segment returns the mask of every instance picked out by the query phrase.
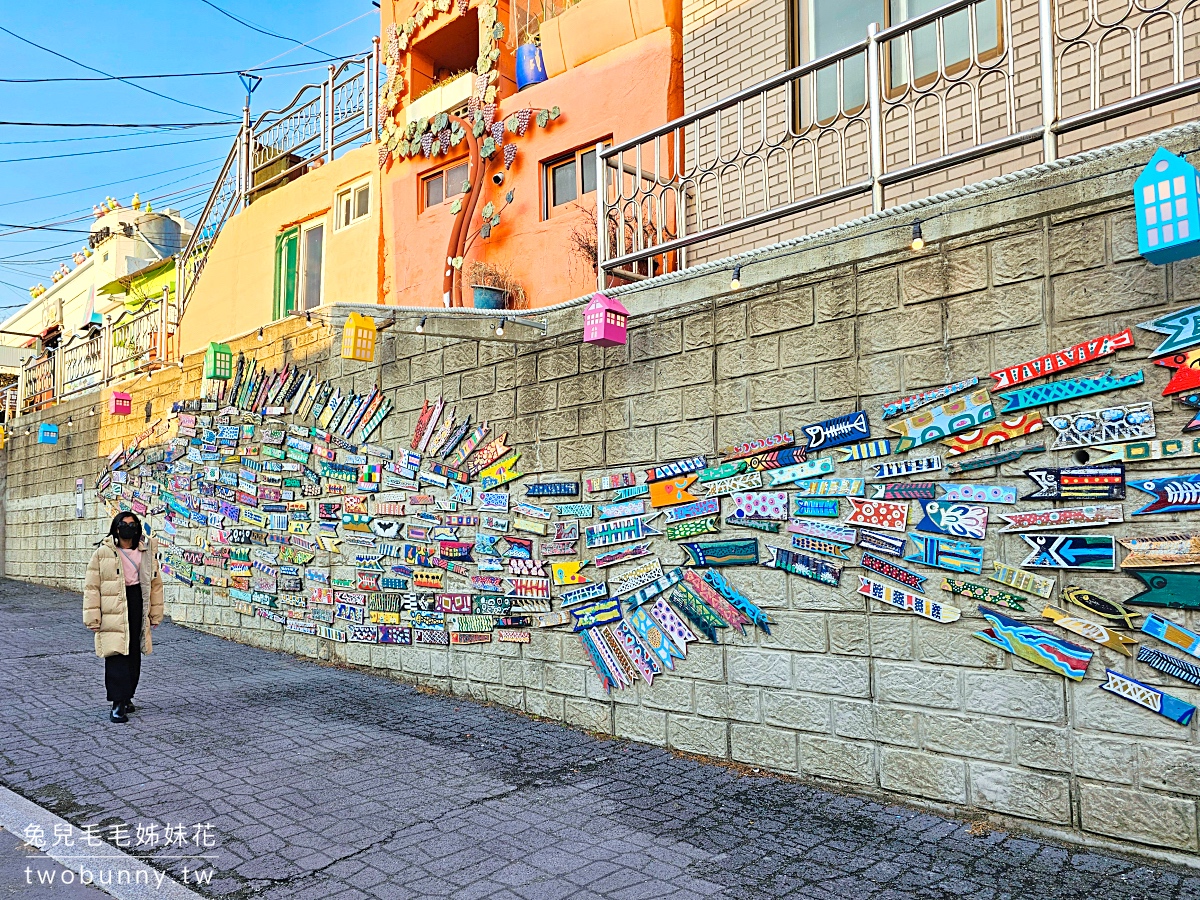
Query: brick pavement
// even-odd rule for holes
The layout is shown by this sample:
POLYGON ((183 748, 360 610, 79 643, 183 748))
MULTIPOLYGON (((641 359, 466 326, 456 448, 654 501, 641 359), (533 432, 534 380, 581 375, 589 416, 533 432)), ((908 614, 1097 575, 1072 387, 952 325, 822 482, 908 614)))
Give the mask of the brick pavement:
MULTIPOLYGON (((975 836, 963 822, 783 780, 744 776, 631 742, 608 740, 458 699, 425 694, 381 676, 327 667, 165 624, 155 631, 156 653, 145 661, 139 711, 125 727, 106 723, 101 665, 79 620, 77 595, 0 579, 0 782, 77 825, 93 822, 212 822, 218 846, 215 877, 207 893, 224 898, 538 898, 771 897, 966 900, 1036 897, 1040 900, 1200 900, 1200 875, 993 831, 975 836)), ((140 857, 179 875, 161 852, 140 857)))

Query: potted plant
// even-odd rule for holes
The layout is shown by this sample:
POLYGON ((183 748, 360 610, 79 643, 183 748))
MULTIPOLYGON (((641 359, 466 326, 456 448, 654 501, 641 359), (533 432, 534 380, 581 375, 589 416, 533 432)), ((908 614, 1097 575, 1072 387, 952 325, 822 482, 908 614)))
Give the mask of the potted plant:
POLYGON ((536 18, 525 32, 524 41, 516 48, 515 61, 515 73, 518 92, 525 88, 548 80, 547 74, 540 44, 540 39, 536 31, 538 24, 536 18))
POLYGON ((493 264, 480 261, 471 261, 466 274, 473 290, 473 306, 478 309, 492 309, 523 308, 525 296, 523 290, 513 277, 510 268, 504 264, 493 264))

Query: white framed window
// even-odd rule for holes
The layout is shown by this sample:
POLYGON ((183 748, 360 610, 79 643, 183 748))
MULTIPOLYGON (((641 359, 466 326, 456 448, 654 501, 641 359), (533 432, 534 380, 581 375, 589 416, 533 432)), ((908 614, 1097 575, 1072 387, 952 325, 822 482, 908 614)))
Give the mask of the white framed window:
POLYGON ((300 289, 300 309, 311 309, 321 304, 323 276, 324 223, 318 223, 301 231, 300 289))
POLYGON ((334 207, 334 230, 341 230, 370 215, 371 199, 370 181, 366 180, 340 191, 336 195, 334 207))

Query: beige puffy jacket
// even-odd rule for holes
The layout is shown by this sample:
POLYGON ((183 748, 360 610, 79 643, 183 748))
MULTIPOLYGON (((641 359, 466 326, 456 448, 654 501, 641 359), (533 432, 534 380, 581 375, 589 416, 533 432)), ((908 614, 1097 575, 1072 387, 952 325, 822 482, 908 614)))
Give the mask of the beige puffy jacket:
MULTIPOLYGON (((95 653, 100 657, 129 654, 128 612, 123 567, 115 539, 108 537, 99 545, 88 564, 83 595, 83 622, 89 629, 95 629, 95 653)), ((157 542, 144 540, 138 547, 142 552, 140 571, 141 590, 143 599, 143 619, 141 633, 141 648, 144 655, 152 652, 151 627, 162 622, 164 611, 163 584, 157 558, 157 542)))

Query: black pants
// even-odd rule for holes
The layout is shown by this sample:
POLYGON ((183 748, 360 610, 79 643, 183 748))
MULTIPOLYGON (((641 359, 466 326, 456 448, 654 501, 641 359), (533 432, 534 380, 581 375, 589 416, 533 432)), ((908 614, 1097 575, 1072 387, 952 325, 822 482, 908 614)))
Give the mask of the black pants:
POLYGON ((129 635, 129 652, 125 655, 105 657, 105 683, 108 700, 113 703, 130 701, 133 697, 137 687, 140 674, 141 654, 141 642, 143 619, 143 602, 140 585, 126 586, 126 594, 129 635))

